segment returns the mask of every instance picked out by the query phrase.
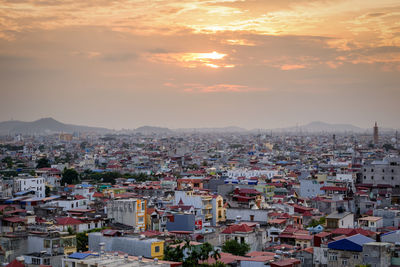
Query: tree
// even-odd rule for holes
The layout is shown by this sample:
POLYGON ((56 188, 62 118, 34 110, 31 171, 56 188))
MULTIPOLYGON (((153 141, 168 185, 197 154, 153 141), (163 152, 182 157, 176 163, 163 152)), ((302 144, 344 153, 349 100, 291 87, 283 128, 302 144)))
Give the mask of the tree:
POLYGON ((50 196, 50 193, 51 191, 49 186, 45 186, 45 196, 48 197, 50 196))
POLYGON ((245 256, 250 249, 250 246, 246 243, 239 243, 235 240, 228 240, 223 244, 222 249, 223 252, 232 253, 230 254, 241 256, 245 256))
POLYGON ((105 229, 108 229, 105 227, 103 228, 99 228, 91 229, 91 230, 79 233, 76 234, 77 246, 77 250, 80 251, 88 251, 88 233, 95 232, 99 232, 105 229))
POLYGON ((80 182, 79 177, 79 175, 77 171, 73 169, 64 169, 63 173, 62 174, 61 185, 70 184, 76 184, 80 182))
POLYGON ((387 143, 386 142, 383 146, 383 147, 386 151, 393 150, 396 148, 391 144, 387 143))
POLYGON ((49 160, 45 157, 42 157, 44 158, 40 158, 37 162, 37 164, 36 168, 38 169, 43 168, 47 168, 51 167, 49 160))
POLYGON ((4 158, 3 157, 2 162, 7 164, 7 168, 9 168, 9 169, 13 167, 13 159, 9 156, 8 156, 4 158))
POLYGON ((174 246, 166 246, 164 253, 164 260, 179 262, 182 262, 182 267, 193 267, 197 266, 210 267, 225 267, 225 265, 217 260, 221 257, 218 251, 214 250, 212 245, 207 242, 198 247, 191 244, 190 240, 186 240, 184 245, 182 247, 182 241, 175 240, 174 246), (199 263, 205 261, 210 258, 210 256, 216 260, 215 264, 199 263))

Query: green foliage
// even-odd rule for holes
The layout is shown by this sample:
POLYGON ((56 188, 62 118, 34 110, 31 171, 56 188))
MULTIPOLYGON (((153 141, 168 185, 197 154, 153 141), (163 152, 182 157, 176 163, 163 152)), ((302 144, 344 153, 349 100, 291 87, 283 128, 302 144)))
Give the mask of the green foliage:
POLYGON ((383 145, 383 148, 387 151, 391 150, 395 150, 395 147, 391 144, 387 143, 383 145))
POLYGON ((190 244, 190 240, 186 240, 183 246, 179 245, 183 241, 177 240, 173 243, 178 245, 174 247, 170 246, 166 246, 164 253, 164 260, 170 261, 181 262, 183 267, 191 267, 200 266, 207 267, 211 266, 216 267, 225 267, 225 265, 217 260, 221 257, 218 251, 214 250, 213 246, 209 243, 204 243, 200 246, 194 246, 190 244), (213 264, 201 263, 200 262, 208 260, 210 256, 216 260, 216 263, 213 264))
POLYGON ((88 233, 95 232, 99 232, 105 229, 108 229, 105 227, 103 228, 99 228, 91 229, 91 230, 76 234, 77 246, 77 251, 83 251, 81 252, 88 251, 88 233))
POLYGON ((37 162, 37 166, 36 167, 37 169, 44 168, 49 168, 51 166, 49 161, 46 157, 42 157, 44 158, 40 158, 37 162))
POLYGON ((4 148, 5 149, 8 151, 18 151, 23 150, 23 146, 12 145, 8 144, 2 144, 1 146, 0 144, 0 148, 4 148))
POLYGON ((10 168, 8 169, 12 168, 14 163, 13 164, 13 159, 9 156, 8 156, 4 158, 3 157, 2 162, 7 164, 7 168, 10 168))
POLYGON ((63 173, 62 174, 61 185, 70 184, 77 184, 80 182, 79 175, 77 171, 73 169, 64 169, 63 173))
POLYGON ((94 173, 89 170, 86 170, 82 175, 83 180, 84 179, 93 180, 101 182, 115 184, 117 178, 132 178, 139 182, 147 181, 152 180, 158 180, 157 178, 153 177, 150 176, 144 173, 136 174, 132 174, 128 173, 122 174, 118 172, 110 172, 98 173, 94 173))
POLYGON ((250 249, 250 246, 246 243, 238 243, 236 240, 232 239, 234 240, 229 240, 224 243, 222 247, 222 251, 225 252, 233 254, 233 255, 244 256, 247 254, 250 249))
POLYGON ((312 219, 312 220, 308 226, 306 227, 315 227, 319 225, 325 225, 326 219, 325 217, 322 217, 318 220, 312 219))
POLYGON ((69 226, 67 230, 70 235, 73 235, 77 233, 70 227, 69 226))
POLYGON ((50 193, 51 191, 49 186, 45 186, 45 196, 48 197, 50 196, 50 193))

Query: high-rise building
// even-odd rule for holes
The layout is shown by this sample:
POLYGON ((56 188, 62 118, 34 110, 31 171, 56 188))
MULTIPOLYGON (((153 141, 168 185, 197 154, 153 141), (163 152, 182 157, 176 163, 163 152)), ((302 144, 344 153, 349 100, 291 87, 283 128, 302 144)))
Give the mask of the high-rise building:
POLYGON ((378 133, 378 129, 377 122, 375 122, 375 126, 373 128, 373 137, 374 145, 378 145, 379 139, 378 133))

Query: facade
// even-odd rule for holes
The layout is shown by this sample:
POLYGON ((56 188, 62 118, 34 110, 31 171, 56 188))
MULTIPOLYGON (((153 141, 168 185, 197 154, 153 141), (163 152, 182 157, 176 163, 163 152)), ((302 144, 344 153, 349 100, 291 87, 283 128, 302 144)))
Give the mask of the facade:
POLYGON ((127 253, 132 256, 142 256, 148 258, 155 258, 162 259, 164 254, 164 240, 160 240, 155 238, 146 239, 146 238, 142 236, 138 237, 124 236, 106 236, 99 232, 95 232, 93 233, 89 233, 89 251, 100 251, 100 243, 105 243, 105 251, 110 252, 120 251, 121 252, 127 253))
POLYGON ((177 263, 164 262, 157 259, 147 259, 138 257, 130 256, 126 256, 115 254, 107 253, 103 256, 83 253, 74 253, 66 258, 62 259, 62 267, 72 267, 76 266, 83 267, 90 267, 94 266, 101 267, 117 267, 121 266, 128 267, 170 267, 177 266, 177 263))
POLYGON ((321 188, 324 184, 319 183, 317 180, 312 180, 302 179, 304 180, 300 180, 300 190, 299 195, 302 197, 310 198, 315 197, 319 195, 323 195, 324 192, 321 189, 321 188))
POLYGON ((39 198, 44 198, 45 196, 45 180, 43 177, 23 176, 18 176, 18 177, 14 179, 14 193, 34 191, 35 192, 35 196, 39 198))
POLYGON ((174 205, 179 205, 179 203, 183 203, 185 205, 193 206, 195 209, 195 215, 203 215, 204 217, 205 223, 215 226, 219 222, 225 221, 225 208, 223 205, 223 198, 218 195, 211 195, 207 194, 197 193, 193 191, 175 191, 174 205))
POLYGON ((136 199, 122 199, 120 200, 113 200, 107 203, 106 213, 108 218, 112 219, 116 222, 130 226, 140 231, 145 231, 145 218, 147 205, 146 200, 136 199))
POLYGON ((328 246, 329 250, 328 251, 328 267, 351 266, 355 266, 363 263, 363 246, 365 243, 374 242, 374 240, 360 234, 357 234, 352 236, 335 241, 329 243, 328 246))
POLYGON ((394 244, 382 242, 369 242, 371 243, 367 243, 363 244, 363 260, 364 264, 369 264, 370 266, 379 267, 383 267, 390 266, 391 264, 392 253, 392 249, 394 246, 394 244))
POLYGON ((226 219, 230 221, 234 221, 238 219, 240 217, 241 220, 246 221, 252 222, 256 222, 260 224, 267 224, 268 222, 268 211, 266 210, 251 209, 235 208, 230 208, 226 210, 226 219))
POLYGON ((369 163, 364 164, 362 168, 362 184, 371 184, 375 186, 378 185, 389 185, 393 187, 400 187, 400 157, 387 157, 380 161, 376 160, 369 163))
POLYGON ((44 235, 42 234, 29 235, 27 242, 27 252, 29 253, 42 252, 46 251, 46 254, 55 255, 63 254, 68 255, 77 251, 76 246, 76 236, 63 232, 51 232, 53 233, 48 233, 44 235))
POLYGON ((331 229, 342 228, 353 228, 354 226, 354 214, 350 212, 336 212, 329 214, 326 218, 326 224, 327 228, 331 229))
POLYGON ((236 224, 227 227, 226 229, 222 231, 219 237, 221 246, 225 242, 229 240, 235 240, 239 243, 247 243, 250 247, 250 251, 261 251, 266 243, 267 243, 267 239, 266 232, 260 228, 256 224, 252 227, 246 224, 236 224))

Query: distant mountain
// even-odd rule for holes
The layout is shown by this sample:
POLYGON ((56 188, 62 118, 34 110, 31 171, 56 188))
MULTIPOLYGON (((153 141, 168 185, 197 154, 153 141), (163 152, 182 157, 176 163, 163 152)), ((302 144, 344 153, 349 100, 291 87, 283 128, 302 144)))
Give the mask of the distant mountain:
POLYGON ((308 124, 300 126, 290 127, 285 128, 273 129, 275 130, 283 132, 309 132, 313 133, 322 132, 348 132, 361 133, 366 132, 366 129, 361 128, 350 124, 332 124, 319 121, 315 121, 308 124))
POLYGON ((227 126, 229 127, 225 127, 207 128, 183 128, 175 129, 176 132, 183 132, 190 133, 194 132, 201 133, 230 133, 247 132, 248 130, 246 129, 234 126, 227 126))
POLYGON ((161 127, 147 126, 141 126, 143 127, 136 128, 136 129, 132 131, 136 133, 146 134, 144 135, 151 134, 169 134, 174 132, 168 128, 161 127))
POLYGON ((58 133, 64 133, 85 132, 106 133, 111 132, 111 130, 104 128, 97 127, 81 126, 69 124, 65 124, 58 121, 52 118, 43 118, 32 122, 14 121, 10 121, 0 122, 0 135, 15 134, 33 134, 40 135, 58 133))

